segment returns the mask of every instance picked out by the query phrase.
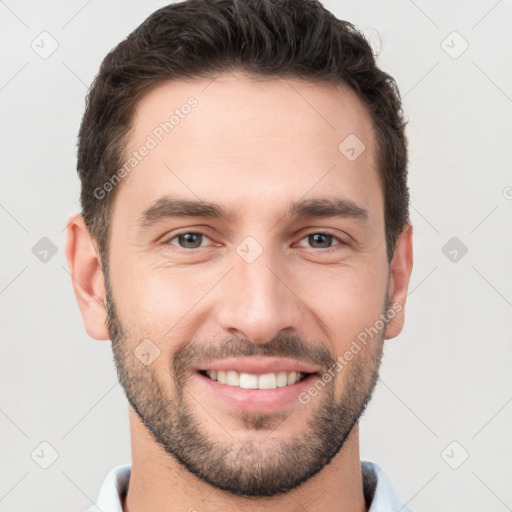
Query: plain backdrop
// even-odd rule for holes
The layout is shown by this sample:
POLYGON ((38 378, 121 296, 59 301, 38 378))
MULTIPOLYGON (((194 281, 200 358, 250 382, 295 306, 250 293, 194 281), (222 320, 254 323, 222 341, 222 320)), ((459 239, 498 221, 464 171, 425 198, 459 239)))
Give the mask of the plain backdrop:
MULTIPOLYGON (((334 14, 361 27, 379 54, 378 63, 398 80, 409 122, 411 211, 414 228, 415 260, 406 312, 406 324, 401 336, 387 343, 379 387, 361 423, 361 458, 377 462, 387 472, 401 501, 417 511, 512 511, 512 371, 511 326, 512 310, 512 184, 511 161, 512 131, 512 1, 325 1, 334 14)), ((105 54, 165 1, 34 1, 7 0, 0 2, 0 168, 2 175, 0 198, 1 245, 0 290, 2 350, 0 360, 0 512, 85 510, 92 504, 109 469, 130 461, 127 403, 117 379, 109 342, 92 341, 85 332, 72 289, 64 252, 66 220, 79 210, 79 183, 76 173, 76 138, 87 90, 105 54), (41 261, 40 246, 49 251, 41 261)))

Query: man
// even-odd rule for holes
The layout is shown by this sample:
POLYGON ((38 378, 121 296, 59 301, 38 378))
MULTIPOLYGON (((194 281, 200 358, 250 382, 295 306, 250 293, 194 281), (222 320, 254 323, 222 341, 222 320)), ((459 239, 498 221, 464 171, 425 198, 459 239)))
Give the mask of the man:
POLYGON ((370 46, 353 25, 335 18, 320 3, 309 0, 189 0, 159 9, 107 55, 92 86, 79 135, 78 170, 82 185, 82 214, 68 220, 66 252, 86 330, 94 339, 111 340, 119 379, 129 400, 132 463, 112 469, 92 510, 133 512, 222 510, 229 511, 365 511, 404 510, 380 466, 359 459, 358 423, 377 381, 384 340, 397 336, 403 327, 405 302, 412 266, 412 229, 408 217, 407 148, 399 96, 393 79, 376 67, 370 46))

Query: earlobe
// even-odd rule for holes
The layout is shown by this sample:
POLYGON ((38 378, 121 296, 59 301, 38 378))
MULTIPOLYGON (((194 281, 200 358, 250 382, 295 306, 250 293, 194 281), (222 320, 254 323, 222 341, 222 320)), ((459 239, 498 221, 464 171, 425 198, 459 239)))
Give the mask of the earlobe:
POLYGON ((387 325, 386 332, 386 339, 390 339, 395 337, 402 331, 405 319, 405 306, 413 263, 413 229, 411 224, 407 222, 398 238, 390 268, 390 275, 388 287, 388 293, 390 309, 394 312, 394 316, 389 315, 390 319, 387 325))
POLYGON ((93 338, 99 340, 106 340, 110 338, 106 325, 107 315, 105 305, 105 287, 101 261, 100 257, 94 245, 92 237, 81 214, 68 219, 66 235, 66 254, 73 287, 82 316, 86 331, 93 338))

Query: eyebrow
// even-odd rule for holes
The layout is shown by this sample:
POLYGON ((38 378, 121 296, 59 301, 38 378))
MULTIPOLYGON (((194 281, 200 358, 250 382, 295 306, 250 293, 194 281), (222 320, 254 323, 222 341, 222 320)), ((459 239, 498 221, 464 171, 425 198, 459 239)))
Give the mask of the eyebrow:
MULTIPOLYGON (((146 228, 166 219, 189 217, 213 218, 225 221, 233 221, 237 216, 235 210, 229 210, 218 204, 210 202, 197 200, 189 200, 166 195, 160 198, 140 214, 138 223, 141 227, 146 228)), ((320 218, 348 218, 363 221, 368 220, 368 211, 362 208, 350 199, 331 198, 301 200, 291 203, 285 215, 297 219, 320 218)))

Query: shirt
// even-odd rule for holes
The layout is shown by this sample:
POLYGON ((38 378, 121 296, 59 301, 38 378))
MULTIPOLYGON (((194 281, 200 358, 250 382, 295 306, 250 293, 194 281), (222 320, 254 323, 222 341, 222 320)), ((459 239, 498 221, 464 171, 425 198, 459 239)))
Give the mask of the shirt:
MULTIPOLYGON (((367 507, 369 512, 412 512, 412 510, 400 503, 395 496, 391 483, 384 472, 377 464, 367 461, 362 461, 361 466, 363 481, 363 489, 367 507)), ((116 467, 109 472, 101 487, 96 504, 86 512, 123 512, 121 503, 127 493, 131 471, 131 464, 124 464, 116 467)))

